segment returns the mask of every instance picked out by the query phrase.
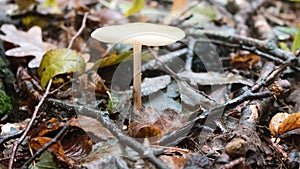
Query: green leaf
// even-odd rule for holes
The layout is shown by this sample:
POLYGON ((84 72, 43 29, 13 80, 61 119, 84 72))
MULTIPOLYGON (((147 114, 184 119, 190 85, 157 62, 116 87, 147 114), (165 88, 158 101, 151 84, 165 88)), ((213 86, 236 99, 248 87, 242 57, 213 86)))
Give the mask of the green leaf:
POLYGON ((297 49, 298 48, 300 47, 300 28, 299 28, 295 36, 295 37, 292 48, 292 52, 295 52, 297 49))
POLYGON ((141 11, 144 7, 144 0, 134 0, 131 7, 125 12, 125 16, 129 16, 136 13, 141 11))
POLYGON ((279 42, 279 45, 280 49, 290 52, 290 48, 288 46, 285 42, 279 42))
POLYGON ((44 152, 43 152, 40 158, 40 161, 34 166, 35 165, 30 165, 29 169, 57 169, 59 168, 58 165, 55 161, 55 157, 51 152, 47 151, 46 151, 44 152))
POLYGON ((76 52, 70 49, 64 48, 60 48, 62 49, 56 49, 48 51, 43 57, 42 61, 38 70, 39 75, 41 78, 41 85, 44 89, 50 79, 55 77, 56 76, 61 74, 72 73, 76 72, 81 73, 85 71, 85 62, 82 56, 80 55, 76 52))

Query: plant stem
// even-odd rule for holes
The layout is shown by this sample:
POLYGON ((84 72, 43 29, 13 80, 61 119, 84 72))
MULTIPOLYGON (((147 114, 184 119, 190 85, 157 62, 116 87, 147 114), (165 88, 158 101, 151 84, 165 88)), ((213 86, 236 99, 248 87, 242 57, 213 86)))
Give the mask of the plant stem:
POLYGON ((142 106, 141 91, 141 55, 142 45, 137 43, 133 44, 133 56, 134 54, 133 61, 134 62, 133 69, 133 96, 134 108, 139 111, 142 110, 142 106))

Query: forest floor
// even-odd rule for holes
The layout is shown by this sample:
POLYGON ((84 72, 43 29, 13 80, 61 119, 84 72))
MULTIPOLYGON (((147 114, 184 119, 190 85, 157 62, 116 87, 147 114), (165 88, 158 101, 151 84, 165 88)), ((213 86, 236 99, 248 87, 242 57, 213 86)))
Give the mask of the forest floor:
POLYGON ((66 168, 78 169, 111 168, 139 168, 202 169, 220 168, 224 169, 279 168, 300 169, 300 161, 300 3, 296 1, 271 0, 209 0, 205 1, 189 0, 136 0, 132 1, 122 0, 68 0, 23 1, 0 0, 0 162, 0 169, 27 168, 33 169, 66 168), (148 41, 154 33, 170 28, 172 31, 154 34, 162 38, 152 46, 142 46, 141 56, 142 64, 140 69, 137 52, 132 45, 122 44, 125 40, 148 34, 140 41, 148 41), (122 36, 111 44, 102 38, 97 40, 90 36, 92 32, 112 25, 121 25, 121 31, 114 32, 113 27, 108 28, 109 32, 100 36, 107 38, 122 36), (126 25, 135 22, 142 22, 172 26, 167 28, 157 27, 153 28, 141 26, 128 31, 126 25), (163 46, 154 46, 167 38, 175 39, 173 43, 163 46), (173 38, 181 33, 184 32, 184 38, 173 38), (141 73, 142 83, 137 80, 141 73), (142 102, 142 109, 139 105, 140 97, 142 102), (141 96, 138 94, 141 87, 141 96))

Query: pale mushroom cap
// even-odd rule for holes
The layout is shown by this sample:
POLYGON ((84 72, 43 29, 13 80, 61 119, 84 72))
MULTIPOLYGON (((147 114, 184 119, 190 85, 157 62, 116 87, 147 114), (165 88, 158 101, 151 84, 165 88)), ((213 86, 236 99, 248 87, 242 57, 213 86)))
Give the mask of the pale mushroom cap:
POLYGON ((162 46, 170 44, 180 40, 185 37, 185 33, 181 29, 174 27, 149 23, 135 22, 137 23, 132 23, 121 25, 110 26, 99 28, 92 32, 91 36, 96 39, 103 42, 110 43, 131 44, 138 43, 138 44, 150 46, 162 46))

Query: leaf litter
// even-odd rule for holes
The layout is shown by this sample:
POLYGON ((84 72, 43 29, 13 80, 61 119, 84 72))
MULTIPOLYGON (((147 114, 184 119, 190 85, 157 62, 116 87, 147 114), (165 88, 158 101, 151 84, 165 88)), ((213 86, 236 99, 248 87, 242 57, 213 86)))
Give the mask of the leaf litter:
MULTIPOLYGON (((178 27, 195 30, 195 28, 190 28, 188 22, 194 23, 206 30, 219 29, 233 32, 237 35, 228 39, 220 34, 206 34, 214 45, 224 67, 225 72, 204 72, 201 61, 195 59, 195 55, 182 43, 173 44, 163 48, 168 54, 156 52, 164 58, 161 63, 154 59, 145 64, 143 68, 144 80, 142 84, 144 111, 136 114, 131 110, 132 89, 116 92, 106 87, 110 85, 110 77, 118 63, 125 61, 119 56, 126 57, 132 52, 127 48, 117 49, 110 53, 104 53, 108 47, 102 44, 101 49, 90 46, 84 52, 90 52, 90 62, 98 61, 106 64, 102 67, 95 65, 96 71, 86 73, 83 65, 81 70, 84 90, 80 91, 91 98, 93 102, 81 102, 69 92, 71 87, 67 85, 57 89, 60 93, 60 99, 75 105, 80 104, 109 112, 111 124, 116 124, 126 133, 140 141, 147 147, 159 147, 160 142, 169 139, 174 141, 163 145, 173 145, 169 147, 163 147, 158 159, 171 168, 213 168, 252 168, 290 166, 299 164, 296 157, 299 151, 293 144, 297 144, 297 134, 283 135, 299 128, 297 118, 299 113, 298 91, 295 65, 291 63, 286 66, 282 56, 291 56, 275 46, 271 51, 272 43, 262 43, 256 39, 246 38, 262 34, 262 30, 246 26, 244 20, 256 22, 262 18, 267 17, 267 27, 270 22, 274 32, 279 38, 278 44, 288 50, 297 52, 298 37, 291 21, 296 18, 291 12, 300 13, 283 1, 270 2, 265 6, 257 6, 249 1, 237 2, 213 2, 197 3, 194 7, 191 2, 181 4, 187 9, 186 13, 171 3, 156 1, 152 1, 141 5, 141 0, 133 1, 130 11, 134 14, 138 11, 157 10, 166 10, 184 18, 184 22, 172 21, 178 27), (179 68, 173 73, 168 74, 158 69, 172 64, 173 58, 185 60, 185 56, 191 54, 192 65, 187 65, 188 61, 183 61, 186 70, 179 68), (104 55, 112 57, 98 59, 91 50, 99 50, 104 55), (262 8, 268 12, 257 17, 252 11, 262 8), (264 70, 268 62, 275 63, 266 74, 264 70), (281 81, 289 81, 293 85, 279 86, 281 81), (260 93, 272 91, 272 97, 265 97, 260 93), (275 143, 269 139, 273 137, 280 138, 275 143), (188 132, 180 133, 185 128, 190 129, 188 132), (224 113, 215 110, 223 107, 224 113), (94 89, 97 95, 89 95, 94 89), (208 142, 201 143, 203 136, 208 142), (210 120, 210 116, 221 117, 210 120), (280 147, 284 143, 288 149, 280 147), (241 20, 234 16, 242 16, 241 20), (295 38, 294 45, 290 42, 295 38), (287 11, 281 12, 283 7, 287 11), (249 54, 242 54, 246 50, 249 54), (110 74, 107 78, 104 73, 110 74), (275 14, 274 9, 278 10, 275 14)), ((115 132, 110 127, 105 128, 94 119, 75 115, 71 108, 62 106, 44 106, 36 122, 37 127, 31 130, 27 141, 34 151, 42 149, 62 127, 64 120, 76 118, 71 125, 70 130, 65 133, 70 139, 64 137, 50 147, 52 152, 45 151, 37 161, 37 168, 45 165, 54 167, 67 165, 67 167, 85 166, 89 168, 117 167, 126 168, 155 168, 153 163, 139 156, 135 147, 129 149, 122 139, 116 139, 109 131, 115 132)), ((12 25, 2 24, 1 31, 6 35, 0 35, 1 39, 17 46, 7 48, 5 55, 19 57, 35 56, 22 70, 29 69, 27 77, 22 79, 24 85, 31 79, 40 80, 43 87, 50 78, 59 78, 64 83, 71 79, 67 79, 78 67, 66 68, 59 66, 44 79, 36 74, 31 68, 48 69, 55 61, 64 62, 64 57, 58 57, 40 67, 41 58, 48 51, 57 47, 50 43, 43 41, 42 32, 39 27, 33 26, 26 32, 12 25)), ((84 1, 68 2, 59 0, 55 1, 36 2, 39 8, 36 12, 43 14, 47 13, 49 21, 64 14, 66 27, 62 28, 57 24, 51 26, 61 31, 54 31, 47 27, 43 27, 43 31, 62 36, 67 36, 66 30, 78 30, 78 20, 82 17, 81 13, 87 10, 91 13, 85 30, 79 38, 86 40, 90 32, 98 27, 112 22, 111 16, 98 20, 91 16, 97 16, 97 12, 107 10, 115 11, 108 14, 119 19, 127 13, 120 0, 121 11, 113 10, 120 6, 114 2, 98 1, 84 1), (40 12, 42 5, 45 10, 40 12)), ((13 136, 16 132, 3 130, 10 125, 1 125, 1 136, 13 136)), ((54 41, 61 46, 67 46, 68 37, 65 41, 56 39, 54 41)), ((31 93, 41 94, 43 90, 27 87, 31 93)), ((134 20, 151 22, 153 18, 146 16, 134 20)), ((28 152, 22 147, 19 156, 30 157, 28 152)), ((9 157, 9 153, 4 148, 0 158, 9 157)), ((23 12, 30 11, 31 7, 25 5, 23 12)), ((5 142, 4 147, 11 147, 11 142, 5 142)), ((74 45, 77 51, 83 42, 74 45)), ((130 22, 132 18, 125 18, 122 22, 130 22)), ((199 35, 188 34, 196 40, 199 35)), ((196 45, 197 50, 206 45, 196 45)), ((14 57, 9 57, 14 67, 14 57)), ((18 158, 13 160, 24 162, 24 159, 18 158)), ((201 39, 197 43, 202 44, 206 40, 201 39)), ((161 22, 170 23, 170 18, 161 22)), ((0 168, 5 161, 1 159, 0 168)), ((188 37, 182 42, 189 42, 188 37)), ((0 115, 2 121, 5 113, 0 115)), ((49 96, 54 98, 59 94, 49 96)), ((33 111, 29 107, 27 112, 33 111)), ((20 16, 14 16, 14 20, 20 16)))

